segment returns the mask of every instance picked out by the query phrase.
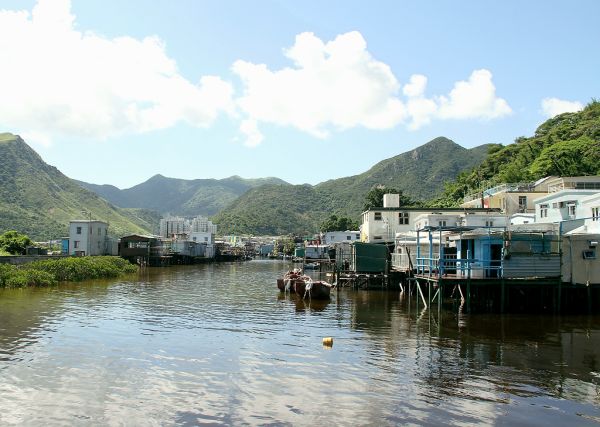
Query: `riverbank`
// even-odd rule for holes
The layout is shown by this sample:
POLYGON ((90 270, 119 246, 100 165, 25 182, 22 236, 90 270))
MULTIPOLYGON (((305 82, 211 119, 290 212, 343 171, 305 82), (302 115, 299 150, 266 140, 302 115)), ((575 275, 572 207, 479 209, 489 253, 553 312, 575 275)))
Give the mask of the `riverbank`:
POLYGON ((64 281, 78 281, 102 278, 115 278, 125 274, 137 273, 138 267, 119 257, 107 256, 98 257, 75 257, 36 261, 23 265, 10 265, 6 264, 0 265, 0 288, 19 288, 31 286, 51 286, 64 281))

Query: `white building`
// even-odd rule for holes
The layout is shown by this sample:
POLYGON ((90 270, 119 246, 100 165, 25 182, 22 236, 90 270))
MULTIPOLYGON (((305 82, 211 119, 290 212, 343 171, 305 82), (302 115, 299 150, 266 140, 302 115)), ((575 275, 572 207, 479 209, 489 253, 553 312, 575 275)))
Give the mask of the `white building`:
POLYGON ((190 225, 189 220, 181 217, 169 217, 160 219, 159 233, 161 237, 170 238, 175 236, 189 233, 190 229, 190 225))
POLYGON ((466 196, 461 206, 467 208, 496 208, 501 210, 508 215, 534 213, 535 203, 540 199, 552 193, 567 189, 578 190, 600 190, 600 176, 588 176, 560 177, 550 176, 541 179, 535 182, 527 183, 507 183, 498 185, 466 196))
POLYGON ((564 189, 546 196, 538 199, 535 204, 535 219, 536 223, 558 223, 563 222, 563 231, 570 231, 582 225, 585 217, 592 217, 592 211, 595 200, 592 196, 600 194, 600 190, 564 189), (589 202, 584 206, 583 202, 589 198, 589 202))
POLYGON ((159 234, 163 237, 168 238, 184 235, 188 236, 192 233, 208 233, 213 235, 209 241, 214 241, 214 235, 217 231, 217 226, 205 217, 201 216, 197 216, 191 220, 181 217, 167 217, 160 220, 159 234))
POLYGON ((191 231, 188 236, 189 240, 198 243, 214 244, 214 234, 209 232, 191 231))
POLYGON ((69 225, 69 249, 68 253, 71 255, 90 255, 94 256, 99 255, 116 255, 114 241, 108 237, 108 223, 102 221, 92 220, 72 220, 69 225))
POLYGON ((496 211, 489 211, 487 212, 466 212, 454 213, 450 212, 446 213, 441 212, 421 214, 415 218, 415 231, 428 227, 483 227, 504 227, 510 222, 506 216, 496 211))
POLYGON ((585 197, 580 200, 581 204, 580 215, 581 213, 581 218, 584 218, 584 223, 585 231, 592 233, 600 233, 600 190, 598 193, 585 197))
POLYGON ((349 242, 353 241, 360 240, 360 231, 331 231, 324 233, 322 242, 327 245, 335 243, 339 243, 348 241, 349 242))
MULTIPOLYGON (((384 197, 384 206, 381 208, 373 208, 362 213, 362 223, 360 228, 361 242, 378 243, 393 243, 396 233, 403 233, 414 231, 418 228, 415 223, 416 218, 423 214, 436 215, 454 215, 456 218, 463 213, 470 214, 479 214, 500 215, 498 209, 486 209, 476 208, 472 209, 458 208, 404 208, 399 206, 399 195, 395 194, 386 194, 384 197)), ((446 218, 447 226, 451 225, 455 226, 457 219, 455 219, 454 224, 447 223, 450 219, 446 218)))
POLYGON ((213 235, 217 233, 217 225, 213 223, 205 217, 201 216, 196 216, 198 217, 193 218, 191 222, 190 231, 193 232, 205 232, 212 233, 213 235))
MULTIPOLYGON (((417 245, 417 231, 429 228, 440 228, 440 232, 435 232, 432 236, 431 248, 435 254, 439 254, 440 237, 443 244, 448 244, 448 236, 452 235, 454 229, 462 227, 472 229, 473 227, 485 229, 492 229, 496 231, 509 224, 509 218, 495 211, 472 212, 463 210, 463 212, 444 212, 426 213, 416 216, 414 220, 414 229, 407 232, 398 232, 395 236, 395 248, 392 257, 392 268, 401 271, 407 271, 416 265, 417 245)), ((421 238, 419 244, 421 253, 426 253, 431 243, 426 239, 426 233, 421 232, 421 238)))

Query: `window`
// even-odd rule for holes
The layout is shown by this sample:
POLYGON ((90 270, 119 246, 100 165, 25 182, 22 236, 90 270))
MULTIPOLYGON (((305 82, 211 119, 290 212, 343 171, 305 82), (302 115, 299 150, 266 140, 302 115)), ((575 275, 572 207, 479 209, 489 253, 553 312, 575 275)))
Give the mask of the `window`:
POLYGON ((382 213, 380 212, 374 212, 374 220, 377 221, 381 221, 382 219, 382 213))
POLYGON ((519 196, 518 202, 519 204, 519 208, 524 209, 528 208, 527 207, 527 196, 519 196))
POLYGON ((204 241, 207 242, 208 242, 208 237, 204 237, 204 241))
POLYGON ((360 238, 360 234, 357 233, 355 236, 356 240, 359 240, 360 238))
POLYGON ((576 205, 574 204, 569 204, 568 207, 568 214, 571 216, 575 216, 576 212, 576 205))
POLYGON ((408 225, 409 223, 409 213, 407 212, 400 212, 398 215, 398 224, 403 225, 408 225))
POLYGON ((548 213, 548 204, 540 204, 540 218, 544 218, 547 217, 548 213))
POLYGON ((592 221, 600 221, 600 207, 595 207, 593 208, 592 209, 592 221))
POLYGON ((93 228, 91 226, 89 227, 90 235, 94 234, 93 233, 93 228))
POLYGON ((381 240, 382 238, 382 236, 374 236, 374 240, 381 240))
POLYGON ((82 234, 82 227, 76 227, 76 234, 82 234))
POLYGON ((493 227, 493 221, 490 220, 486 220, 486 227, 493 227))
POLYGON ((101 242, 99 241, 98 240, 97 245, 98 249, 102 248, 101 247, 101 242))
POLYGON ((558 209, 558 204, 557 202, 553 202, 552 204, 552 208, 556 209, 557 207, 558 209))
POLYGON ((596 253, 595 249, 591 249, 587 250, 584 250, 583 253, 583 258, 586 259, 596 259, 596 253))
POLYGON ((79 248, 80 246, 80 241, 74 241, 74 248, 79 248))
POLYGON ((101 229, 102 228, 98 227, 98 235, 101 236, 101 229))
POLYGON ((346 238, 347 240, 351 240, 352 237, 349 235, 347 235, 346 238))
POLYGON ((446 224, 446 220, 442 220, 438 221, 438 226, 441 227, 446 227, 447 223, 446 224))

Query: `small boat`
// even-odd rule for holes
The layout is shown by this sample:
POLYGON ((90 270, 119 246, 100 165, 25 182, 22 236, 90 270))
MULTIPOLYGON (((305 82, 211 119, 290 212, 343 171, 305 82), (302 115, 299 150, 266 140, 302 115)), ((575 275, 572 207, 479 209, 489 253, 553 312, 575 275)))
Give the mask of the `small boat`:
POLYGON ((298 294, 301 298, 320 299, 329 299, 332 285, 324 281, 315 281, 308 276, 302 274, 301 270, 297 269, 294 269, 285 274, 282 278, 277 279, 277 286, 281 292, 286 292, 298 294))

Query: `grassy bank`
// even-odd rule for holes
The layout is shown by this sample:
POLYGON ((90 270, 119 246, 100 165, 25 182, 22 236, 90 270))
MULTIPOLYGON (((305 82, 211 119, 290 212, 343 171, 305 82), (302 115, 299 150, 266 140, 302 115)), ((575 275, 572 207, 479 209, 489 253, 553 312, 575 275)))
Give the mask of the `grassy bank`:
POLYGON ((101 278, 113 278, 125 274, 137 272, 138 267, 119 257, 104 256, 100 257, 88 257, 66 258, 38 261, 19 266, 0 264, 0 288, 17 288, 31 286, 50 286, 62 281, 78 281, 101 278))

